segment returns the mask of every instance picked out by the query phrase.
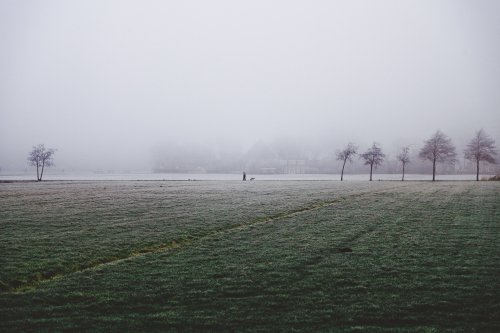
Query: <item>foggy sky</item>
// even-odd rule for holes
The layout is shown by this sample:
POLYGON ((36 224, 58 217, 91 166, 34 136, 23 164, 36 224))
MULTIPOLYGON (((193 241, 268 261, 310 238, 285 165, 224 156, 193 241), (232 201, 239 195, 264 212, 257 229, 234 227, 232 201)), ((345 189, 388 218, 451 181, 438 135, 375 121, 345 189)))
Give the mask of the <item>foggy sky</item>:
POLYGON ((500 134, 500 1, 433 1, 259 1, 112 1, 0 0, 0 168, 25 167, 27 154, 33 145, 41 143, 57 149, 56 165, 69 168, 149 168, 152 148, 167 142, 216 142, 244 148, 258 141, 286 137, 331 144, 332 153, 349 141, 357 142, 363 149, 376 140, 391 152, 406 144, 418 146, 437 129, 441 129, 458 145, 464 145, 477 129, 483 128, 499 142, 500 134))

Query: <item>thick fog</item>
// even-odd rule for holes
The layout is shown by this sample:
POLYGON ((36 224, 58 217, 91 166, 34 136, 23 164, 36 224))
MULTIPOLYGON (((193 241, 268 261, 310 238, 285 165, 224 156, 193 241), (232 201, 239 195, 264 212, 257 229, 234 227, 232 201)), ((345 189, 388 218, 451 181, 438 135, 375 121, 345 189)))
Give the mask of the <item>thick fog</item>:
POLYGON ((440 1, 325 1, 130 1, 0 0, 0 167, 4 170, 22 170, 27 167, 26 157, 32 146, 39 143, 58 150, 54 158, 57 168, 68 170, 152 170, 159 165, 168 169, 169 157, 203 159, 208 152, 228 161, 223 170, 239 169, 237 159, 258 149, 261 155, 270 146, 286 150, 290 144, 305 158, 332 157, 336 150, 352 140, 363 150, 376 140, 392 157, 402 145, 411 144, 416 151, 430 135, 440 128, 458 147, 458 154, 477 129, 482 128, 500 142, 500 1, 440 1))

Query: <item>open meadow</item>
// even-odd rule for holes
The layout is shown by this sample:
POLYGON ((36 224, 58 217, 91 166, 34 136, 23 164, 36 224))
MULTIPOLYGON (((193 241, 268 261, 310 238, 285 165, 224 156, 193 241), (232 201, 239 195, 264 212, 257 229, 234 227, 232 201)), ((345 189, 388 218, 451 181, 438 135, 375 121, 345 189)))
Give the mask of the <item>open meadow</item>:
POLYGON ((0 332, 34 331, 149 332, 209 332, 238 331, 261 332, 500 332, 500 182, 464 182, 270 181, 53 181, 0 183, 0 332))

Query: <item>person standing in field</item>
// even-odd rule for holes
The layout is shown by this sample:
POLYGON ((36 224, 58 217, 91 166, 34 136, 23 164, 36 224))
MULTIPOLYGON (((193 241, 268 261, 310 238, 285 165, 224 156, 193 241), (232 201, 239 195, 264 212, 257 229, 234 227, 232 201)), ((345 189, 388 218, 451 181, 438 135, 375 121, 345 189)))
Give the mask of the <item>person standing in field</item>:
POLYGON ((246 181, 246 173, 244 170, 243 175, 243 181, 246 181))

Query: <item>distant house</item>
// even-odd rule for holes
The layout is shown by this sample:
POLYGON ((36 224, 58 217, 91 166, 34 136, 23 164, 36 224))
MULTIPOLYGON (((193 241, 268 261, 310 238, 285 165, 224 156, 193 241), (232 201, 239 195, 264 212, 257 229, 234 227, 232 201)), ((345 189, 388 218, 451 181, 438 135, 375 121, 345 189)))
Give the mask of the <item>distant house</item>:
POLYGON ((306 173, 307 165, 307 161, 305 160, 280 160, 280 166, 283 174, 302 174, 306 173))
POLYGON ((259 173, 262 174, 276 174, 278 173, 278 169, 274 167, 262 167, 259 169, 259 173))

